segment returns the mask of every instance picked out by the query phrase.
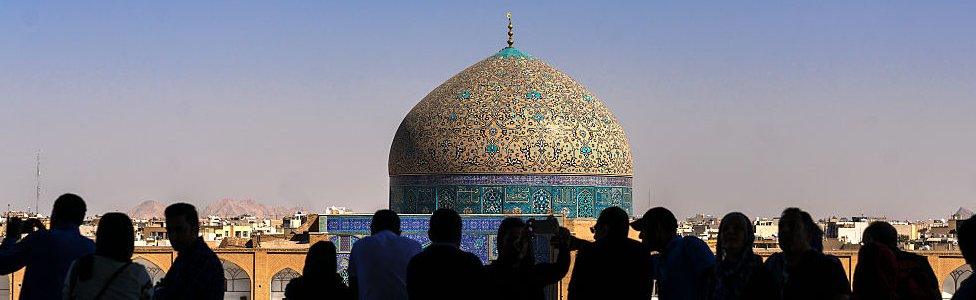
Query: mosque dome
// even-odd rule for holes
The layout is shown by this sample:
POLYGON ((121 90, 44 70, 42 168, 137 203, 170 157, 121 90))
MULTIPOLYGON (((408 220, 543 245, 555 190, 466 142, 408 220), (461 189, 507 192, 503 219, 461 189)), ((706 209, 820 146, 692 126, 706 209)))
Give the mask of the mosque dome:
POLYGON ((483 174, 633 176, 633 165, 630 146, 622 127, 603 101, 570 77, 542 61, 513 47, 506 47, 497 53, 465 69, 433 90, 410 111, 399 126, 393 141, 389 158, 390 176, 413 175, 483 174))
POLYGON ((542 61, 513 47, 513 28, 509 14, 508 47, 460 72, 433 90, 410 111, 397 129, 389 156, 390 190, 389 209, 408 214, 426 214, 440 208, 450 208, 464 214, 559 214, 569 218, 595 218, 602 209, 617 205, 632 214, 632 185, 633 163, 629 143, 620 124, 602 101, 574 80, 542 61))

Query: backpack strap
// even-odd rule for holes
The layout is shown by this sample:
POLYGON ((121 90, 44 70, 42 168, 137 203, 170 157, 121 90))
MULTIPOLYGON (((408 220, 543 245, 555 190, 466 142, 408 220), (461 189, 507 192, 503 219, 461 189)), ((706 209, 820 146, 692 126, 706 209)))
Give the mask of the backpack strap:
POLYGON ((107 289, 123 271, 129 267, 133 263, 130 261, 125 264, 116 270, 106 282, 99 292, 93 299, 96 300, 100 299, 102 295, 106 292, 107 289))

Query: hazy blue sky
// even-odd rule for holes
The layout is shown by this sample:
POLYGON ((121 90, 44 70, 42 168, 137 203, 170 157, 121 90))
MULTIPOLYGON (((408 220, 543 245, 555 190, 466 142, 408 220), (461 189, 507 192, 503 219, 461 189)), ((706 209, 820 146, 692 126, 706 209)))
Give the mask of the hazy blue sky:
POLYGON ((288 206, 299 205, 318 210, 333 204, 367 212, 387 205, 387 158, 392 136, 405 113, 428 92, 455 73, 502 48, 505 40, 505 11, 514 12, 517 46, 568 73, 604 99, 625 127, 632 144, 635 162, 635 201, 642 212, 649 204, 669 206, 679 215, 740 210, 752 215, 773 215, 786 206, 804 206, 818 217, 859 213, 907 218, 943 217, 961 206, 976 206, 976 2, 906 1, 694 1, 613 3, 554 1, 550 2, 430 3, 363 1, 336 3, 256 2, 87 2, 1 1, 0 6, 0 201, 22 209, 34 193, 34 151, 42 149, 43 181, 42 211, 49 211, 52 199, 62 192, 77 192, 88 200, 92 211, 125 210, 143 200, 206 202, 223 197, 244 198, 288 206))

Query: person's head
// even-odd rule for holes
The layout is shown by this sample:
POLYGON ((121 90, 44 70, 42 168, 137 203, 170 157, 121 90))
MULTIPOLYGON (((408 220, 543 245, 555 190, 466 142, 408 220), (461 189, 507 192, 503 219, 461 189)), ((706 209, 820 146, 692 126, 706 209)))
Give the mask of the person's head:
POLYGON ((508 217, 503 220, 499 226, 497 234, 498 254, 500 260, 507 260, 518 259, 521 253, 523 258, 533 258, 531 254, 531 232, 528 230, 526 222, 519 218, 513 217, 508 217))
POLYGON ((57 198, 53 206, 51 218, 52 227, 59 226, 80 226, 83 222, 86 211, 86 205, 83 199, 76 194, 66 193, 57 198))
POLYGON ((716 249, 719 259, 724 259, 728 256, 738 256, 745 252, 750 252, 754 243, 755 235, 751 221, 747 216, 739 212, 732 212, 723 217, 719 226, 718 240, 716 249))
POLYGON ((115 260, 124 262, 130 261, 134 250, 134 231, 131 219, 123 213, 114 212, 105 214, 100 218, 97 226, 95 244, 95 254, 115 260))
POLYGON ((893 251, 898 249, 898 235, 897 231, 890 223, 883 221, 876 221, 869 224, 869 226, 864 230, 862 240, 865 244, 872 243, 878 243, 887 246, 893 251))
POLYGON ((174 250, 180 252, 191 248, 196 241, 199 235, 199 219, 197 211, 193 205, 185 203, 177 203, 169 206, 165 209, 166 226, 167 234, 174 250))
POLYGON ((315 278, 327 278, 337 271, 336 247, 331 241, 318 241, 309 248, 305 261, 303 272, 304 276, 315 278))
POLYGON ((957 236, 960 250, 967 263, 972 266, 976 266, 976 218, 971 217, 968 219, 961 222, 957 227, 957 236))
POLYGON ((813 220, 809 214, 795 207, 791 207, 784 210, 779 221, 778 228, 778 235, 780 247, 785 254, 794 254, 801 253, 810 249, 823 250, 817 248, 815 242, 822 239, 823 233, 813 220))
POLYGON ((435 211, 432 215, 429 222, 428 236, 431 242, 435 242, 448 243, 456 245, 460 245, 462 225, 461 219, 457 212, 451 209, 446 208, 442 208, 435 211))
POLYGON ((594 226, 594 238, 595 240, 625 238, 627 237, 629 230, 628 226, 629 218, 626 212, 619 207, 611 206, 602 210, 594 226))
POLYGON ((376 234, 387 229, 397 235, 401 235, 401 222, 397 213, 388 209, 385 209, 376 211, 372 218, 370 229, 372 234, 376 234))
POLYGON ((634 229, 640 232, 639 236, 644 245, 655 251, 662 251, 667 245, 677 234, 677 220, 671 211, 663 207, 654 207, 645 212, 643 216, 631 224, 634 229))

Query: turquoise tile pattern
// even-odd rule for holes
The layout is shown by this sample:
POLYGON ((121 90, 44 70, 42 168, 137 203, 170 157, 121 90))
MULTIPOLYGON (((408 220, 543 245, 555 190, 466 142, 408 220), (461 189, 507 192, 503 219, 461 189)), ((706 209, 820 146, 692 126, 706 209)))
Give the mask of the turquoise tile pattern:
POLYGON ((557 214, 572 218, 595 218, 601 210, 611 206, 617 206, 625 209, 629 214, 633 215, 631 178, 625 177, 563 175, 413 175, 391 177, 390 186, 390 208, 401 213, 416 214, 428 214, 439 208, 451 208, 462 214, 557 214))

